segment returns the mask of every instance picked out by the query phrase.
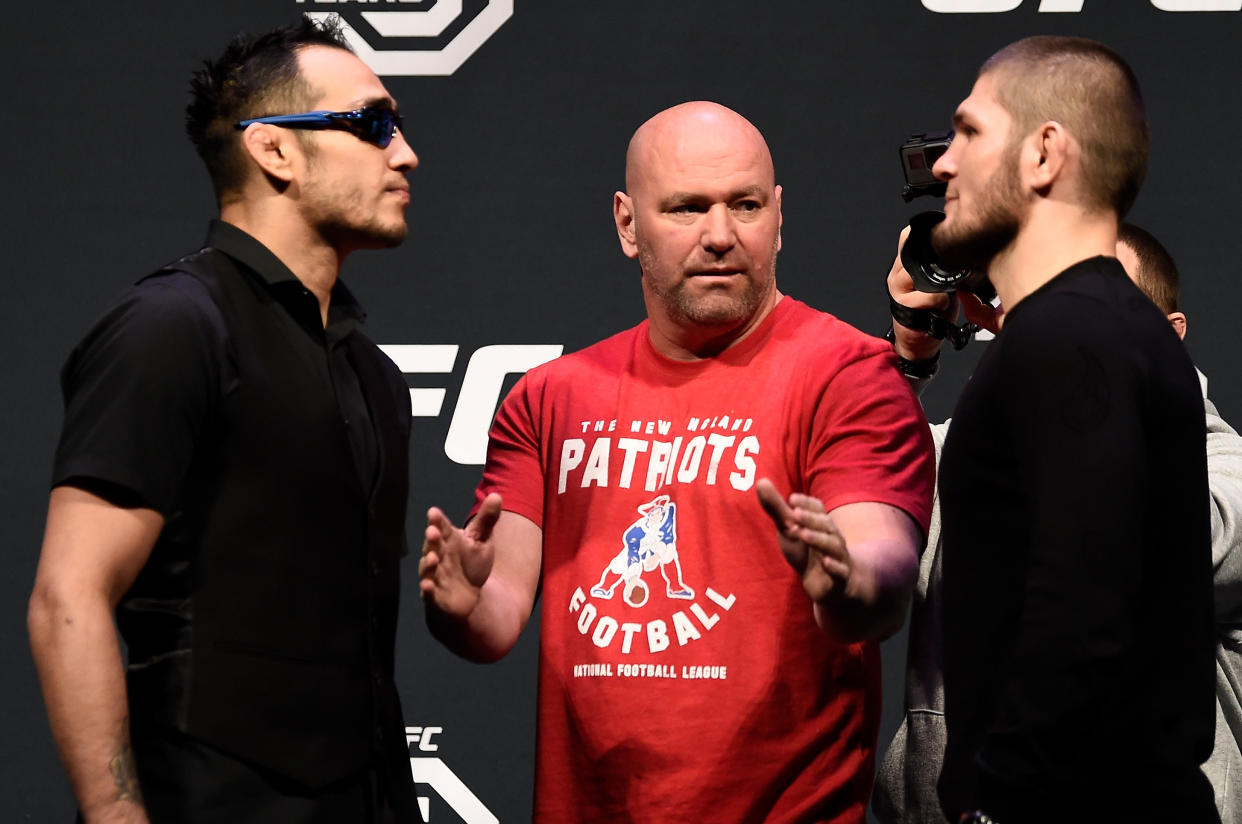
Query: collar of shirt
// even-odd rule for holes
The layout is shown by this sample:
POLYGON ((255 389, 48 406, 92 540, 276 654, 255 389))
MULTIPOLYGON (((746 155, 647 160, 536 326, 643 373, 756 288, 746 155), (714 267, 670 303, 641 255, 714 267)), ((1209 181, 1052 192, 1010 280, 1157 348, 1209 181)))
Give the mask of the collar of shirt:
POLYGON ((274 298, 285 307, 300 324, 325 336, 330 345, 343 339, 365 320, 366 312, 345 284, 339 278, 334 285, 330 298, 327 326, 323 327, 317 299, 282 261, 258 240, 236 226, 214 218, 209 225, 206 245, 224 253, 255 274, 266 286, 274 298))

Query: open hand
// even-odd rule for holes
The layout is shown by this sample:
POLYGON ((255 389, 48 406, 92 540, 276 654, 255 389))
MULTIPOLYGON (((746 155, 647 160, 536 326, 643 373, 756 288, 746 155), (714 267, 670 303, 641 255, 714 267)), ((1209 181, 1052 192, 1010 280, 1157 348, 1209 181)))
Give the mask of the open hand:
POLYGON ((850 553, 842 536, 818 499, 799 493, 793 493, 785 501, 770 480, 763 478, 756 483, 756 490, 761 504, 776 526, 779 545, 787 560, 801 578, 804 589, 812 600, 818 603, 843 594, 850 580, 852 568, 850 553))
POLYGON ((500 514, 502 505, 501 497, 493 492, 484 500, 475 516, 465 528, 456 528, 440 509, 433 507, 428 510, 427 523, 419 566, 420 592, 423 599, 446 615, 458 618, 466 618, 479 601, 481 590, 491 574, 495 553, 491 540, 493 528, 500 514))

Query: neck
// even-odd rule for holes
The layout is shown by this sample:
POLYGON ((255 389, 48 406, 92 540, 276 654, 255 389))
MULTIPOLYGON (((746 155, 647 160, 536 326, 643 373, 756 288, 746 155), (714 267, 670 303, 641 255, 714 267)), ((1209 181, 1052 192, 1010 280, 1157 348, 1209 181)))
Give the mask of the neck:
POLYGON ((671 359, 681 361, 704 360, 718 355, 745 340, 766 318, 783 296, 774 287, 761 303, 757 311, 739 324, 731 326, 717 326, 687 321, 676 321, 659 312, 653 312, 651 301, 660 299, 647 295, 650 340, 657 351, 671 359))
POLYGON ((1037 205, 1027 217, 1013 242, 988 264, 988 275, 1006 311, 1011 311, 1022 300, 1074 264, 1096 256, 1115 256, 1118 221, 1114 213, 1107 211, 1090 211, 1074 206, 1047 203, 1037 205))
POLYGON ((258 201, 236 201, 221 205, 220 218, 248 233, 271 251, 318 300, 322 321, 326 327, 331 293, 338 277, 345 254, 332 246, 295 213, 289 213, 289 207, 279 201, 267 199, 258 201))

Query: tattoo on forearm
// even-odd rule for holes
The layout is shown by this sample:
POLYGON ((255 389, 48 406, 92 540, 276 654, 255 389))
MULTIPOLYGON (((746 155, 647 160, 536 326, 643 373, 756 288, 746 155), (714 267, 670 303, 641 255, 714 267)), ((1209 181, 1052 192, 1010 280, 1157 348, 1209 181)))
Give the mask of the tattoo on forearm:
POLYGON ((143 803, 139 785, 129 730, 129 720, 127 716, 122 722, 118 735, 114 754, 108 764, 109 772, 113 777, 117 791, 117 801, 129 801, 139 804, 143 803))

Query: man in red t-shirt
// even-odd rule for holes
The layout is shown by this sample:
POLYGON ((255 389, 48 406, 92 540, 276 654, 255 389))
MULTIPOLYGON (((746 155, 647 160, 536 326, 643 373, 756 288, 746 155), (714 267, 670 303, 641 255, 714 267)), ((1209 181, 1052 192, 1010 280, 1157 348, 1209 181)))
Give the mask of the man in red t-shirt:
POLYGON ((447 646, 471 660, 490 661, 507 654, 527 621, 543 582, 535 812, 536 821, 864 822, 880 708, 878 640, 901 627, 929 514, 934 472, 927 425, 886 344, 778 292, 774 272, 780 244, 781 196, 766 143, 752 124, 719 104, 693 101, 659 113, 636 131, 627 153, 626 191, 614 194, 614 216, 623 252, 640 263, 647 320, 627 331, 532 370, 513 389, 496 416, 472 521, 460 530, 438 509, 429 510, 420 571, 430 627, 447 646))

